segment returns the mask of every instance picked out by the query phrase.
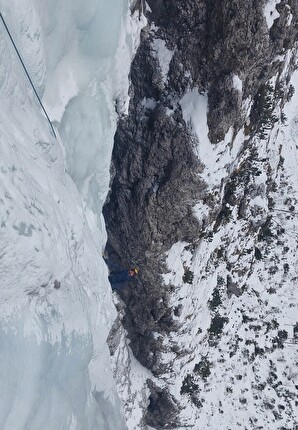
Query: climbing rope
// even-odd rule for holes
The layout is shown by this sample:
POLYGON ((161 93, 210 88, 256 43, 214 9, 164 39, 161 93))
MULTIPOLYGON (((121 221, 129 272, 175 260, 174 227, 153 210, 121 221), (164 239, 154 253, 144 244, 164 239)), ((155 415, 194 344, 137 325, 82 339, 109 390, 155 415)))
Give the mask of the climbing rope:
POLYGON ((2 14, 3 13, 0 13, 0 17, 6 31, 14 48, 24 70, 27 77, 36 96, 42 109, 43 113, 44 113, 49 124, 52 132, 55 138, 57 139, 57 137, 54 128, 46 111, 32 81, 25 65, 20 54, 18 49, 10 32, 2 14))

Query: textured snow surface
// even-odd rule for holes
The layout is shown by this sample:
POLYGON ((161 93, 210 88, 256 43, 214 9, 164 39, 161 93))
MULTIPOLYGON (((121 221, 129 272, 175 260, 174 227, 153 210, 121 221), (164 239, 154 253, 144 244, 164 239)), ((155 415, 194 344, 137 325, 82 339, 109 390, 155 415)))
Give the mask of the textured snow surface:
POLYGON ((135 48, 138 24, 128 19, 128 1, 114 0, 107 2, 88 0, 83 3, 79 1, 14 0, 9 2, 1 1, 1 10, 20 50, 32 78, 61 136, 58 140, 54 139, 3 27, 0 27, 0 95, 1 99, 0 132, 0 348, 0 428, 4 430, 77 429, 122 430, 126 428, 113 380, 106 338, 116 314, 107 277, 107 270, 101 256, 105 241, 105 233, 99 213, 108 188, 109 174, 109 163, 116 123, 113 101, 118 100, 118 109, 124 111, 127 103, 128 73, 131 56, 135 48))
POLYGON ((158 39, 154 39, 153 44, 153 48, 157 58, 159 62, 159 64, 161 71, 162 76, 162 80, 165 84, 167 77, 169 71, 170 63, 174 54, 174 51, 168 49, 164 40, 158 39))

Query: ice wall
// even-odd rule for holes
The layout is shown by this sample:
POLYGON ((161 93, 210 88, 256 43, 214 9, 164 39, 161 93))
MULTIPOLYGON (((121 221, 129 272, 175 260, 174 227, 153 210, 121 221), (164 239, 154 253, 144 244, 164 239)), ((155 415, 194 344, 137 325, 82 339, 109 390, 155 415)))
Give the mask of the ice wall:
MULTIPOLYGON (((46 53, 46 61, 50 72, 46 80, 44 100, 53 118, 59 121, 59 131, 66 150, 67 169, 87 203, 94 213, 100 213, 107 192, 109 181, 109 168, 116 123, 115 103, 119 104, 123 87, 123 79, 127 80, 130 61, 129 47, 125 38, 127 34, 125 26, 128 6, 127 0, 90 0, 86 2, 68 0, 62 3, 57 0, 51 2, 50 9, 44 18, 46 53), (60 46, 58 55, 53 55, 56 46, 60 46), (53 24, 58 31, 52 31, 53 24)), ((41 9, 48 8, 48 1, 42 0, 41 9)))
POLYGON ((127 20, 127 1, 73 0, 25 0, 4 1, 0 2, 1 10, 20 50, 34 82, 61 135, 61 141, 54 139, 3 28, 0 28, 0 112, 0 332, 0 428, 5 430, 104 429, 123 430, 125 426, 109 366, 109 355, 105 340, 115 315, 106 269, 101 257, 105 236, 104 228, 100 228, 100 210, 108 188, 110 155, 116 123, 114 104, 125 110, 128 70, 133 44, 133 30, 127 20))

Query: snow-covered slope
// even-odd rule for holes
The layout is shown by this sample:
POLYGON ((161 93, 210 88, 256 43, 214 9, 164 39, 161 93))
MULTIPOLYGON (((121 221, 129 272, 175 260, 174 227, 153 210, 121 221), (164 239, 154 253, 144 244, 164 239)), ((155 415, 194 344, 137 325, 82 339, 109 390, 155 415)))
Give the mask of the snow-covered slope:
POLYGON ((5 430, 76 429, 124 429, 125 425, 111 372, 106 338, 116 314, 107 277, 107 270, 101 256, 105 241, 105 233, 100 216, 100 210, 108 189, 110 157, 116 123, 114 103, 118 99, 118 110, 125 110, 128 68, 139 28, 128 18, 128 1, 97 2, 25 0, 21 1, 0 2, 1 9, 34 83, 62 138, 55 139, 36 99, 2 24, 0 22, 0 99, 0 165, 1 185, 0 194, 0 372, 1 378, 0 401, 0 427, 5 430))
MULTIPOLYGON (((288 85, 295 89, 295 95, 284 107, 284 124, 277 122, 272 131, 262 138, 255 136, 249 147, 244 144, 249 136, 242 140, 243 145, 237 161, 236 172, 225 189, 225 197, 229 199, 223 219, 208 228, 198 245, 190 246, 186 243, 176 243, 169 252, 167 262, 171 272, 164 276, 166 282, 176 286, 171 305, 182 304, 180 315, 177 319, 183 333, 182 339, 174 335, 170 342, 176 342, 190 354, 175 361, 175 370, 170 368, 167 376, 172 382, 174 373, 178 384, 172 392, 178 397, 182 394, 185 409, 181 414, 187 424, 191 413, 194 429, 204 428, 217 429, 254 428, 287 429, 296 428, 298 422, 297 403, 298 376, 297 371, 298 351, 297 346, 298 298, 296 285, 297 275, 297 215, 296 210, 298 189, 297 172, 297 156, 298 75, 295 71, 288 85), (246 198, 245 208, 239 209, 242 198, 246 198)), ((231 146, 227 145, 215 162, 208 166, 210 178, 215 179, 227 166, 227 155, 231 155, 231 146)), ((281 79, 288 75, 288 55, 285 62, 285 69, 281 79)), ((197 209, 196 214, 201 218, 206 216, 204 211, 197 209)), ((281 108, 279 104, 274 113, 279 116, 281 108)), ((232 148, 238 143, 235 138, 232 148)), ((164 363, 169 360, 165 354, 164 363)))

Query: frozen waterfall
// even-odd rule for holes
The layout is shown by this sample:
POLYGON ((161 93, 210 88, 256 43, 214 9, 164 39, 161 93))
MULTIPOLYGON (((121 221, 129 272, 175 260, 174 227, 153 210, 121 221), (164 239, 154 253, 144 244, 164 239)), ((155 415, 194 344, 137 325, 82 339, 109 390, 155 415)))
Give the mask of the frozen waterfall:
POLYGON ((138 24, 134 25, 128 14, 128 0, 63 0, 12 0, 8 2, 0 0, 1 10, 30 73, 32 79, 62 139, 54 139, 3 27, 0 28, 0 92, 1 98, 0 139, 0 279, 1 283, 0 302, 0 428, 4 430, 68 430, 111 430, 124 429, 125 425, 110 368, 108 348, 105 341, 115 315, 106 269, 101 256, 106 237, 100 213, 108 188, 110 159, 116 123, 115 104, 124 112, 127 103, 128 71, 138 32, 138 24))

